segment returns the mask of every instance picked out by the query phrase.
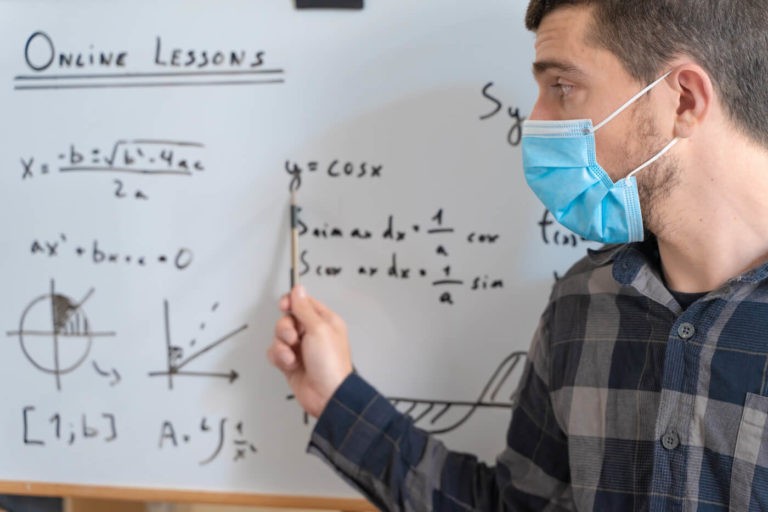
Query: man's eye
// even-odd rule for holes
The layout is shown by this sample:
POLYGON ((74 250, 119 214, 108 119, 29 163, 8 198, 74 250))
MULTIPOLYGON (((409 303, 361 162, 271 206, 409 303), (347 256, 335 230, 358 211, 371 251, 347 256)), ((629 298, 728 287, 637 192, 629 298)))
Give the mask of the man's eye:
POLYGON ((573 85, 558 83, 551 86, 557 95, 561 97, 564 97, 571 93, 573 89, 573 85))

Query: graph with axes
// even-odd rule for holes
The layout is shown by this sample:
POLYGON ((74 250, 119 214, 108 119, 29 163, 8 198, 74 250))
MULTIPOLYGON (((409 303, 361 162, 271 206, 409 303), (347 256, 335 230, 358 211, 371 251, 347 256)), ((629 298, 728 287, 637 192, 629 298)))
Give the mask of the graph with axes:
POLYGON ((389 401, 400 411, 412 417, 418 427, 432 434, 443 434, 457 429, 467 422, 473 415, 484 409, 511 409, 514 405, 518 382, 523 369, 526 356, 526 352, 514 352, 501 362, 485 385, 477 400, 441 400, 397 397, 388 397, 389 401))
MULTIPOLYGON (((511 409, 515 403, 517 389, 527 355, 526 352, 514 352, 502 361, 495 370, 477 400, 445 400, 393 397, 387 398, 399 411, 412 417, 416 425, 423 430, 432 434, 444 434, 460 428, 476 413, 485 409, 511 409)), ((309 416, 304 412, 304 424, 309 424, 309 416)), ((287 400, 295 400, 295 394, 287 395, 287 400)))
MULTIPOLYGON (((200 371, 188 368, 190 364, 215 350, 248 328, 246 323, 222 335, 215 337, 213 341, 203 344, 202 348, 196 348, 197 343, 196 339, 192 339, 185 347, 176 343, 172 340, 170 319, 170 309, 168 300, 164 300, 164 323, 167 366, 164 370, 149 372, 150 377, 166 377, 169 389, 174 389, 174 378, 183 377, 223 379, 228 380, 231 385, 239 376, 233 368, 226 371, 200 371)), ((219 303, 214 303, 210 310, 214 312, 219 308, 219 303)), ((201 323, 200 328, 201 332, 205 330, 205 323, 201 323)))

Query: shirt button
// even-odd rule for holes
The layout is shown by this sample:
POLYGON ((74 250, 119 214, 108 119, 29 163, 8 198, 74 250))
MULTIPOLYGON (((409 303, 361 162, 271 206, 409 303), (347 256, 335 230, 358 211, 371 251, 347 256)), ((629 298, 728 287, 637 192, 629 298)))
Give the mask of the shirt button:
POLYGON ((693 324, 687 322, 683 322, 678 328, 678 335, 684 340, 690 339, 694 336, 695 332, 695 328, 693 324))
POLYGON ((661 439, 662 445, 665 449, 669 450, 673 450, 677 448, 680 444, 680 439, 678 434, 674 431, 670 431, 663 435, 661 439))

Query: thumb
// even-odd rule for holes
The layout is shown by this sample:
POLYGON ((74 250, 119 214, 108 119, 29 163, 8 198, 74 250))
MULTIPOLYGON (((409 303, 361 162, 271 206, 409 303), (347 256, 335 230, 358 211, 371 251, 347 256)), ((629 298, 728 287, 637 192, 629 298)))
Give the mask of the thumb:
POLYGON ((322 318, 316 310, 312 302, 308 296, 305 289, 302 285, 298 285, 291 291, 291 312, 296 319, 306 328, 311 328, 321 322, 322 318))

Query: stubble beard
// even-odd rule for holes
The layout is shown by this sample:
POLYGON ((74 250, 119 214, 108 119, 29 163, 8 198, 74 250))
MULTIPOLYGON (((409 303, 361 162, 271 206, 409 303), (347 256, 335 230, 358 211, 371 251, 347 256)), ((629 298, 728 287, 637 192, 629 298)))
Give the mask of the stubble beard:
MULTIPOLYGON (((678 161, 671 154, 667 153, 658 160, 636 174, 639 200, 643 219, 644 229, 659 237, 669 228, 670 219, 663 213, 669 210, 666 205, 674 189, 680 184, 680 170, 678 161)), ((661 136, 650 114, 644 109, 636 109, 635 114, 638 139, 638 143, 628 157, 629 162, 636 162, 635 166, 651 158, 659 151, 670 142, 661 136)))

